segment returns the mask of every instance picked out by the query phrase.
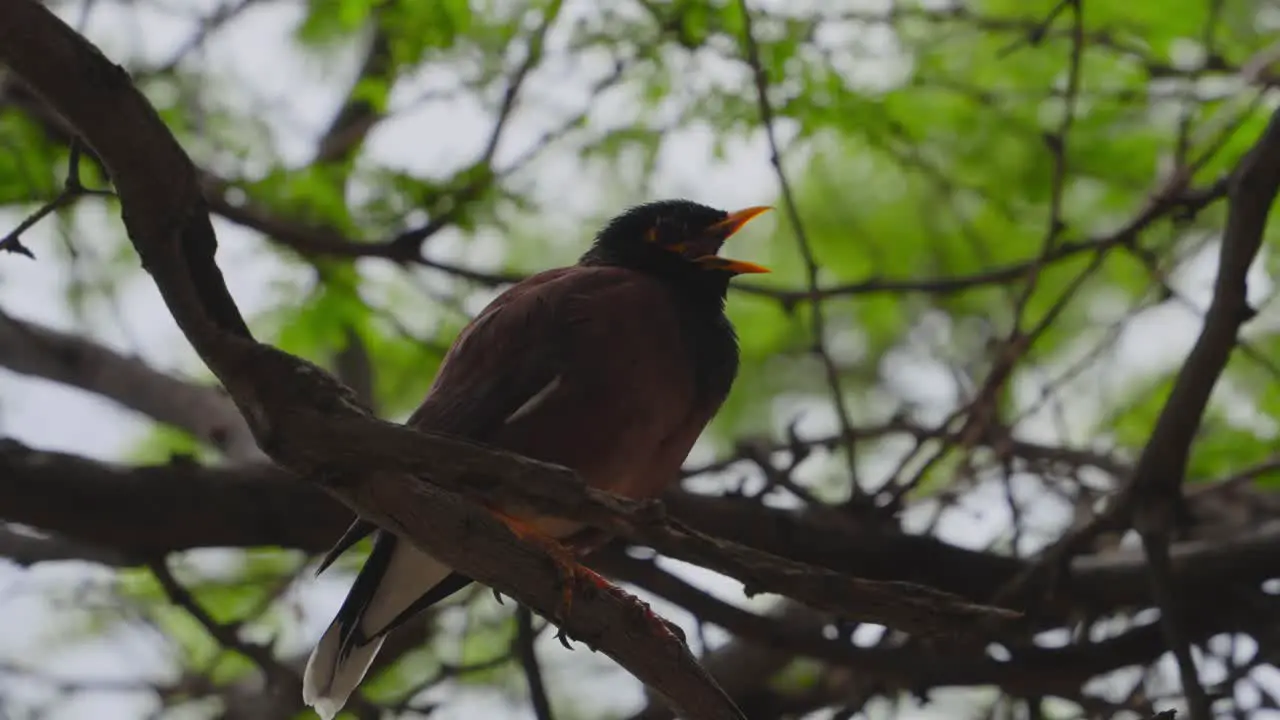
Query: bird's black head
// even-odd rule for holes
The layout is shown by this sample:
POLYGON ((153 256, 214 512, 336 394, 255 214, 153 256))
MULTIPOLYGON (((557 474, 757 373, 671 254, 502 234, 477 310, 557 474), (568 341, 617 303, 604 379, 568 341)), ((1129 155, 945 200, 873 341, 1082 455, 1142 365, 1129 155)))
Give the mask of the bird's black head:
POLYGON ((717 290, 722 297, 730 277, 740 274, 769 272, 766 268, 752 263, 719 257, 718 253, 723 243, 752 219, 770 208, 752 207, 731 214, 686 200, 664 200, 634 207, 609 221, 597 236, 593 245, 579 262, 589 265, 614 265, 651 273, 684 287, 717 290))

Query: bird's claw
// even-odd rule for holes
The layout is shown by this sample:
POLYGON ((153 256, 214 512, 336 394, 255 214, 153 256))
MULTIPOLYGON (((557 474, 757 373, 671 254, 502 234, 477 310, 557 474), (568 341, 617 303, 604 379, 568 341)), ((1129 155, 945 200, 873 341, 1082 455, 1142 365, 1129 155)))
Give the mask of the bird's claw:
POLYGON ((561 582, 562 594, 560 602, 555 612, 555 620, 561 628, 556 637, 567 647, 570 647, 567 634, 564 628, 570 618, 573 602, 573 596, 580 580, 584 580, 593 586, 607 591, 613 588, 610 583, 593 571, 579 563, 571 551, 555 538, 549 536, 519 520, 498 512, 494 513, 515 534, 522 539, 540 547, 548 554, 555 565, 561 582))
POLYGON ((554 637, 567 649, 572 651, 571 639, 564 627, 560 627, 554 637))

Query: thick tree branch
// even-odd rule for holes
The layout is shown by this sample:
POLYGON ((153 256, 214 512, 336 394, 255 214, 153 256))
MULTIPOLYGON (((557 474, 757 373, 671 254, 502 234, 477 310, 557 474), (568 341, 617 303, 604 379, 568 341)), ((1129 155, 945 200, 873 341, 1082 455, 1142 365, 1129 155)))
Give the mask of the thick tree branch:
MULTIPOLYGON (((278 546, 315 553, 325 550, 350 521, 350 512, 340 503, 288 473, 267 465, 209 468, 182 461, 156 466, 132 468, 32 449, 12 440, 0 442, 0 519, 26 524, 78 542, 109 548, 135 560, 193 548, 278 546)), ((673 517, 745 545, 851 575, 935 586, 979 603, 1030 564, 1026 561, 952 546, 933 538, 862 529, 855 525, 828 523, 800 512, 764 507, 743 498, 699 496, 676 490, 665 498, 673 517)), ((1072 582, 1048 598, 1036 592, 1019 599, 1018 607, 1037 608, 1041 622, 1058 622, 1081 615, 1102 615, 1151 602, 1142 552, 1129 550, 1076 558, 1071 567, 1072 582)), ((1225 581, 1263 582, 1280 566, 1280 521, 1271 521, 1237 537, 1177 543, 1172 552, 1178 591, 1188 597, 1217 596, 1225 581)))
POLYGON ((67 537, 23 530, 13 526, 0 526, 0 556, 21 566, 29 566, 45 562, 71 560, 86 561, 113 567, 136 564, 138 558, 131 558, 112 547, 96 543, 78 541, 67 537))
POLYGON ((185 430, 233 460, 244 461, 261 459, 262 454, 234 404, 218 388, 196 384, 170 375, 151 367, 139 358, 124 355, 83 337, 50 329, 0 312, 0 366, 15 372, 42 378, 98 394, 161 422, 185 430))
MULTIPOLYGON (((883 623, 912 632, 924 634, 970 634, 981 631, 970 623, 982 619, 1000 621, 1008 616, 992 608, 968 604, 948 594, 921 586, 864 580, 751 549, 737 543, 708 536, 655 511, 662 507, 630 501, 585 487, 578 481, 553 482, 566 472, 529 460, 495 453, 466 457, 477 450, 459 442, 464 452, 430 455, 420 460, 419 433, 402 427, 371 421, 367 423, 343 423, 345 436, 318 436, 317 447, 334 448, 349 442, 352 449, 378 447, 398 458, 393 464, 414 473, 430 473, 433 479, 447 481, 449 487, 473 495, 486 502, 512 501, 593 523, 652 546, 670 556, 710 567, 742 580, 750 592, 772 592, 793 597, 812 606, 847 617, 883 623), (493 478, 516 478, 518 493, 504 483, 499 485, 493 478)), ((358 457, 338 457, 326 471, 350 478, 363 470, 376 471, 384 459, 362 462, 358 457)), ((47 517, 32 523, 48 528, 47 517)), ((189 482, 182 490, 191 498, 189 482)))
MULTIPOLYGON (((1126 666, 1152 662, 1166 651, 1158 623, 1134 627, 1119 635, 1096 642, 1085 638, 1062 647, 1047 647, 1021 642, 1007 646, 1011 659, 997 662, 982 649, 966 648, 937 651, 913 645, 868 648, 824 637, 821 623, 764 617, 727 603, 646 562, 611 552, 599 566, 690 610, 701 619, 729 630, 735 635, 796 656, 814 658, 858 671, 870 681, 893 689, 906 690, 944 686, 995 685, 1018 696, 1060 695, 1068 698, 1089 679, 1126 666)), ((1215 634, 1258 625, 1263 619, 1244 613, 1222 618, 1218 599, 1210 598, 1187 627, 1188 636, 1199 641, 1215 634)))
POLYGON ((164 465, 136 468, 101 463, 71 455, 33 450, 15 441, 0 439, 0 519, 21 523, 86 543, 114 549, 137 560, 191 548, 274 546, 320 552, 351 522, 351 512, 313 487, 267 464, 215 469, 180 460, 164 465))
MULTIPOLYGON (((705 531, 766 552, 861 577, 918 582, 980 602, 989 597, 992 585, 1005 581, 1019 565, 1014 559, 962 550, 928 537, 886 535, 855 524, 771 510, 756 503, 726 501, 675 492, 666 499, 674 515, 705 531)), ((0 365, 104 394, 123 405, 215 442, 231 437, 224 445, 233 456, 261 455, 233 402, 220 388, 196 384, 168 374, 88 340, 0 315, 0 365)), ((224 476, 192 467, 142 469, 138 475, 159 480, 191 471, 181 482, 194 499, 190 504, 164 511, 188 532, 179 537, 157 532, 155 548, 137 546, 138 538, 103 540, 112 546, 159 552, 208 545, 248 546, 278 543, 293 547, 294 541, 220 526, 236 517, 234 510, 201 517, 199 509, 241 501, 244 482, 268 482, 265 498, 278 489, 284 496, 261 510, 268 515, 297 501, 299 490, 283 473, 272 474, 254 466, 241 475, 224 476), (197 499, 207 492, 207 506, 197 499), (199 531, 208 528, 202 541, 199 531)), ((0 487, 18 495, 9 517, 58 528, 30 510, 31 495, 24 487, 56 488, 74 495, 68 481, 90 493, 95 466, 69 456, 53 456, 13 447, 5 457, 14 485, 0 487)), ((1058 606, 1075 610, 1114 607, 1114 596, 1134 598, 1133 586, 1111 584, 1043 598, 1035 587, 1008 601, 1019 609, 1035 600, 1042 615, 1056 615, 1058 606)), ((1069 450, 1037 447, 1012 442, 1009 451, 1028 460, 1049 459, 1087 465, 1104 465, 1113 475, 1128 471, 1107 458, 1091 455, 1073 456, 1069 450)), ((320 518, 307 511, 317 544, 303 548, 315 552, 341 529, 328 523, 347 522, 340 512, 320 518)), ((885 430, 929 438, 924 428, 888 426, 885 430)), ((166 502, 171 484, 146 493, 159 504, 166 502)), ((104 477, 116 478, 126 469, 102 470, 104 477)), ((127 494, 136 488, 126 481, 120 491, 127 494)), ((823 447, 828 441, 819 437, 812 444, 823 447)), ((721 469, 715 465, 692 472, 721 469)))
MULTIPOLYGON (((57 453, 39 453, 12 442, 0 445, 0 516, 57 531, 55 544, 42 548, 31 539, 17 546, 28 562, 81 556, 75 548, 90 549, 82 558, 129 565, 164 552, 213 545, 278 545, 312 552, 323 551, 349 520, 348 510, 311 486, 273 468, 203 469, 188 463, 126 470, 57 453)), ((671 505, 675 513, 689 513, 708 526, 734 528, 739 540, 757 535, 763 543, 788 543, 809 560, 883 579, 950 582, 955 590, 988 591, 1021 570, 1023 561, 953 548, 932 539, 889 534, 853 533, 806 520, 801 514, 753 506, 743 499, 674 495, 671 505)), ((822 637, 820 617, 810 611, 807 620, 763 618, 739 611, 666 574, 654 575, 652 566, 624 557, 620 562, 611 549, 597 563, 602 570, 650 590, 760 646, 790 656, 814 657, 867 673, 869 679, 900 677, 918 649, 883 657, 871 648, 859 651, 822 637)), ((1181 542, 1172 551, 1177 590, 1192 607, 1217 607, 1203 618, 1207 635, 1230 630, 1230 618, 1244 613, 1221 592, 1233 583, 1263 582, 1280 564, 1280 521, 1271 521, 1249 534, 1228 540, 1181 542)), ((1107 614, 1151 604, 1143 552, 1132 550, 1078 558, 1072 563, 1072 585, 1062 588, 1042 620, 1107 614)), ((982 672, 960 675, 955 668, 967 666, 950 652, 928 662, 941 663, 937 683, 994 683, 1038 695, 1062 687, 1046 681, 1055 665, 1045 660, 1046 675, 1014 676, 985 659, 982 672)), ((1155 627, 1144 631, 1142 651, 1157 654, 1163 646, 1155 627)), ((1076 665, 1074 679, 1099 674, 1112 667, 1109 660, 1099 665, 1076 665)), ((1102 663, 1103 654, 1086 656, 1102 663)))

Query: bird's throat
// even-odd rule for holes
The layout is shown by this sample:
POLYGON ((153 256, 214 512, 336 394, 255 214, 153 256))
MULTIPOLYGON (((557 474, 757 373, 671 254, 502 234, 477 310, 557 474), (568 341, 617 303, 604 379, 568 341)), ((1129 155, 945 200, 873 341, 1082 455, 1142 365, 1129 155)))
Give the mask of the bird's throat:
POLYGON ((723 296, 712 308, 704 307, 682 314, 681 318, 682 332, 694 372, 696 393, 699 398, 710 402, 717 411, 727 396, 737 374, 739 363, 739 348, 736 334, 732 325, 723 311, 723 296))

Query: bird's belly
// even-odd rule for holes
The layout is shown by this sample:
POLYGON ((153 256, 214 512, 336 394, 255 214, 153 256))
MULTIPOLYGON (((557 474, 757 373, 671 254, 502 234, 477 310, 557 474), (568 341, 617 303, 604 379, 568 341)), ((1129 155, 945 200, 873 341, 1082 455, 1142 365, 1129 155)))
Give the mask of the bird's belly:
MULTIPOLYGON (((670 416, 670 406, 663 407, 663 402, 680 402, 674 398, 656 397, 628 397, 629 402, 597 401, 584 406, 581 399, 560 396, 550 399, 535 411, 505 426, 493 440, 498 447, 539 460, 568 467, 590 487, 638 500, 655 497, 678 478, 679 469, 698 433, 675 432, 663 418, 670 416), (592 412, 582 412, 583 407, 590 407, 592 412)), ((549 534, 562 537, 581 529, 581 523, 541 516, 532 508, 508 507, 505 512, 549 534)))

